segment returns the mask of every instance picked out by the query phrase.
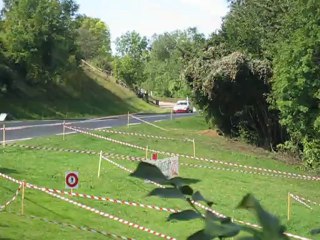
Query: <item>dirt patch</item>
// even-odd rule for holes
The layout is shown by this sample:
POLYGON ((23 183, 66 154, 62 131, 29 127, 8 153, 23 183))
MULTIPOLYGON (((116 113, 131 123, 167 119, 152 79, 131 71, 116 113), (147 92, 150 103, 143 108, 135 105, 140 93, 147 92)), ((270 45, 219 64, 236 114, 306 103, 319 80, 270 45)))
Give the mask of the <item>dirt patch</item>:
POLYGON ((220 137, 221 135, 220 133, 215 130, 210 129, 208 130, 204 130, 199 132, 199 134, 211 137, 220 137))

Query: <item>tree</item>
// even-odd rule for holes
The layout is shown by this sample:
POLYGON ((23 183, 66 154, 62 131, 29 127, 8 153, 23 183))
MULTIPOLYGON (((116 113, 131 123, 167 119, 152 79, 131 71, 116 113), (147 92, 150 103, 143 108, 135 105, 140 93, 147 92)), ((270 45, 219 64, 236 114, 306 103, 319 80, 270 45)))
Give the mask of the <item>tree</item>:
POLYGON ((251 142, 267 148, 272 148, 282 141, 281 136, 282 130, 278 123, 277 113, 268 110, 269 105, 265 94, 270 91, 271 66, 270 62, 258 60, 251 57, 240 52, 235 52, 225 56, 219 53, 220 49, 212 47, 207 50, 203 55, 190 61, 188 66, 184 74, 185 78, 193 89, 193 94, 195 101, 206 113, 207 120, 211 122, 228 136, 236 137, 240 136, 251 142))
POLYGON ((223 21, 221 33, 223 36, 225 44, 229 50, 234 51, 242 50, 250 53, 257 57, 262 57, 271 59, 273 56, 273 46, 278 40, 280 35, 286 34, 287 30, 282 28, 282 22, 289 10, 293 7, 292 3, 295 1, 270 0, 230 0, 230 11, 225 17, 223 21))
POLYGON ((68 67, 75 66, 76 52, 75 41, 75 27, 73 20, 78 7, 72 0, 62 0, 64 1, 55 0, 51 1, 47 0, 22 0, 18 1, 7 1, 4 13, 5 20, 3 26, 4 31, 3 40, 6 55, 15 65, 19 73, 30 83, 46 83, 54 80, 59 81, 61 75, 68 67))
POLYGON ((77 42, 81 56, 86 60, 91 60, 95 58, 95 57, 99 57, 110 58, 111 54, 111 46, 110 31, 107 25, 99 19, 85 16, 79 19, 80 25, 77 31, 78 31, 77 42))
POLYGON ((277 49, 277 53, 274 60, 273 94, 275 101, 275 106, 280 110, 281 116, 281 122, 287 129, 290 135, 290 140, 283 146, 297 153, 301 154, 307 165, 318 168, 320 165, 320 98, 320 44, 319 40, 320 34, 320 1, 305 0, 307 1, 294 1, 294 7, 290 12, 285 20, 285 26, 289 32, 287 37, 278 42, 277 49))
POLYGON ((141 59, 146 51, 148 45, 148 41, 146 37, 141 37, 140 34, 135 31, 131 31, 133 32, 127 32, 123 35, 116 39, 116 50, 118 55, 122 57, 128 55, 134 58, 141 59))
POLYGON ((153 36, 151 47, 149 60, 146 66, 145 72, 147 77, 144 84, 148 90, 149 89, 161 96, 174 97, 185 97, 190 94, 190 92, 185 82, 181 77, 181 73, 185 66, 183 56, 186 52, 190 53, 194 53, 201 50, 203 48, 205 40, 203 34, 198 33, 197 28, 190 28, 184 31, 176 31, 153 36))
POLYGON ((144 72, 145 64, 147 60, 148 51, 147 50, 148 42, 146 37, 141 37, 137 32, 133 31, 134 32, 128 32, 120 37, 116 41, 116 45, 117 53, 119 56, 115 59, 113 64, 115 76, 120 79, 123 79, 129 86, 133 87, 142 83, 145 79, 144 72))

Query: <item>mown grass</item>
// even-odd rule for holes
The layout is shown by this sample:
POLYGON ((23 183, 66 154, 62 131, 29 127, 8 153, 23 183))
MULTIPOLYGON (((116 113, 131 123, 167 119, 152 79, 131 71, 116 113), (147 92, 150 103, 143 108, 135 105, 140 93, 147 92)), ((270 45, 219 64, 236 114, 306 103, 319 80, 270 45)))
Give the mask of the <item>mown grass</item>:
POLYGON ((84 67, 73 71, 66 75, 64 84, 41 86, 30 86, 19 83, 12 92, 5 95, 0 95, 0 112, 4 112, 9 113, 15 119, 46 119, 77 118, 123 114, 128 112, 158 112, 163 111, 145 102, 137 97, 132 91, 117 84, 112 77, 104 76, 91 71, 88 68, 84 67))
MULTIPOLYGON (((162 199, 145 196, 154 186, 137 179, 129 177, 128 173, 106 162, 102 163, 101 177, 97 179, 98 156, 94 156, 44 151, 34 151, 13 147, 9 147, 0 152, 0 171, 9 175, 37 185, 60 189, 64 189, 64 172, 70 170, 80 171, 80 188, 78 192, 127 200, 167 207, 184 209, 188 207, 182 200, 162 199)), ((181 166, 180 171, 181 176, 200 179, 202 181, 194 185, 194 189, 200 190, 206 197, 216 202, 214 209, 226 215, 257 224, 255 217, 249 212, 242 210, 237 210, 236 206, 245 194, 252 193, 259 199, 265 208, 279 217, 282 223, 286 225, 289 231, 296 234, 310 237, 309 230, 320 226, 319 212, 320 208, 315 206, 311 210, 293 201, 292 206, 292 219, 287 222, 287 193, 291 192, 316 201, 320 198, 320 187, 318 182, 247 174, 205 169, 198 169, 181 166)), ((165 132, 147 125, 141 125, 123 128, 119 130, 180 138, 195 138, 196 144, 197 156, 267 168, 306 174, 296 165, 290 165, 274 159, 275 155, 239 142, 234 142, 219 136, 204 135, 207 126, 201 117, 189 118, 163 122, 156 124, 170 130, 165 132)), ((34 190, 26 190, 25 215, 34 215, 48 218, 53 220, 87 226, 139 239, 156 239, 156 237, 86 211, 34 190)), ((151 210, 75 198, 71 199, 90 205, 104 211, 180 239, 184 239, 192 233, 200 229, 202 225, 201 221, 183 222, 165 222, 168 214, 151 210)), ((49 239, 101 239, 105 237, 48 224, 11 214, 7 212, 0 213, 0 237, 16 239, 36 239, 45 237, 49 239)), ((63 148, 95 150, 144 157, 146 152, 140 150, 132 149, 85 135, 67 135, 65 141, 56 136, 31 140, 24 143, 30 145, 55 146, 63 148)), ((96 133, 138 145, 160 150, 179 153, 192 154, 192 143, 188 142, 150 139, 139 137, 101 133, 96 133)), ((18 186, 2 179, 0 183, 0 204, 11 196, 18 186)), ((219 166, 214 164, 182 158, 180 162, 200 164, 207 166, 219 166)), ((136 167, 137 163, 124 160, 115 161, 132 170, 136 167)), ((20 199, 7 209, 16 213, 20 211, 20 199)))

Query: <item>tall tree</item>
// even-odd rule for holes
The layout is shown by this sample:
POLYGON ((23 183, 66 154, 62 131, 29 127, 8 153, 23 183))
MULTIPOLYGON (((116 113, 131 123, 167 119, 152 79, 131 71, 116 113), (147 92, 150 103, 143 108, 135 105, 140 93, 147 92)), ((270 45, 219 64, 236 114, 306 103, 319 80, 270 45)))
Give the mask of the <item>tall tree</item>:
POLYGON ((320 2, 312 0, 296 1, 284 20, 284 26, 288 32, 286 37, 282 37, 277 46, 277 52, 275 56, 274 63, 273 94, 275 101, 275 106, 281 111, 281 123, 287 128, 290 135, 290 141, 286 142, 285 147, 301 154, 308 166, 316 167, 320 167, 320 90, 320 2))
POLYGON ((59 75, 71 64, 76 63, 74 62, 76 51, 75 42, 75 27, 73 20, 78 6, 71 0, 65 0, 61 1, 57 0, 22 0, 18 1, 12 1, 6 6, 4 28, 4 46, 6 50, 6 54, 15 64, 20 73, 25 77, 27 81, 34 83, 45 83, 53 80, 57 80, 59 75))
POLYGON ((134 32, 128 32, 123 35, 116 40, 116 49, 119 56, 115 58, 113 66, 116 77, 124 80, 129 86, 134 87, 141 84, 145 79, 144 71, 147 58, 148 54, 147 45, 148 47, 148 41, 146 37, 141 37, 137 32, 133 31, 134 32))
POLYGON ((78 32, 77 43, 79 47, 80 52, 82 56, 85 60, 91 60, 99 56, 107 58, 111 56, 111 46, 110 31, 107 25, 99 19, 85 16, 80 19, 80 27, 78 28, 78 32))
POLYGON ((149 60, 146 66, 146 80, 144 84, 147 88, 155 92, 160 95, 171 97, 186 97, 189 93, 189 89, 181 77, 181 72, 183 71, 184 67, 183 55, 186 53, 190 54, 194 54, 199 51, 204 47, 205 39, 204 35, 199 33, 196 28, 190 28, 184 31, 176 31, 153 36, 151 47, 149 60))

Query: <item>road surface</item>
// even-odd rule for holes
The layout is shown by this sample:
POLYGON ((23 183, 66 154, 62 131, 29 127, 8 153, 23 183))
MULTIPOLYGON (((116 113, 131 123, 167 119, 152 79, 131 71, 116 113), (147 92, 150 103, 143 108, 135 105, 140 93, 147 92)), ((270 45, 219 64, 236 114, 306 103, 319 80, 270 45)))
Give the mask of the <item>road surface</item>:
MULTIPOLYGON (((38 137, 53 135, 61 135, 63 130, 63 120, 35 120, 31 121, 19 121, 5 122, 5 139, 7 143, 19 141, 27 140, 38 137)), ((117 127, 127 125, 127 115, 123 115, 119 116, 109 117, 92 119, 74 120, 70 120, 64 122, 67 123, 72 123, 72 125, 77 127, 98 129, 109 128, 117 127)), ((147 114, 141 115, 133 115, 145 121, 152 122, 157 122, 170 119, 170 114, 163 114, 145 115, 147 114)), ((135 118, 130 117, 130 124, 134 125, 143 123, 135 118)), ((172 116, 175 118, 180 118, 190 116, 194 114, 176 114, 172 116)), ((0 128, 0 142, 3 142, 3 130, 1 125, 0 128)), ((64 133, 69 134, 75 133, 71 130, 66 129, 64 133)))

